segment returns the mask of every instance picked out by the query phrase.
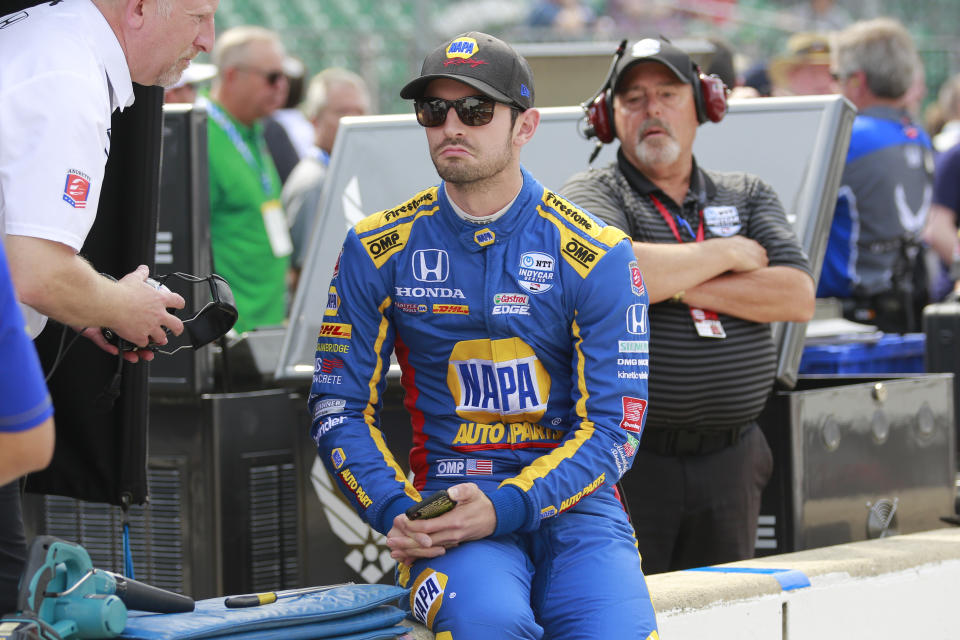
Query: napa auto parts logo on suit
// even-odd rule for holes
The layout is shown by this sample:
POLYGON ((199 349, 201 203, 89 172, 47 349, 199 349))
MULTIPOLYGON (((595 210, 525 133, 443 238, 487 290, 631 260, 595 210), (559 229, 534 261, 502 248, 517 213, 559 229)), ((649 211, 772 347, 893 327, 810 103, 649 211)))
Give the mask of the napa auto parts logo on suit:
POLYGON ((386 544, 386 537, 372 529, 353 509, 335 486, 319 457, 317 457, 311 470, 311 480, 314 490, 322 505, 323 511, 332 532, 343 544, 348 551, 342 561, 365 581, 372 584, 380 581, 386 576, 392 576, 396 561, 390 556, 390 551, 386 544))

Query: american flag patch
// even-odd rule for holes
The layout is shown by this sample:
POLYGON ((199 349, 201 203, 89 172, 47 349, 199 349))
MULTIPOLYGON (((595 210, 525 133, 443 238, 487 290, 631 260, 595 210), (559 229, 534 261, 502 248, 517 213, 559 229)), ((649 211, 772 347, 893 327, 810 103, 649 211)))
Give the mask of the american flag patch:
POLYGON ((70 170, 67 174, 63 194, 63 200, 75 208, 85 208, 90 187, 90 180, 88 176, 76 170, 70 170))
POLYGON ((492 460, 485 460, 467 459, 466 474, 469 475, 492 475, 492 460))

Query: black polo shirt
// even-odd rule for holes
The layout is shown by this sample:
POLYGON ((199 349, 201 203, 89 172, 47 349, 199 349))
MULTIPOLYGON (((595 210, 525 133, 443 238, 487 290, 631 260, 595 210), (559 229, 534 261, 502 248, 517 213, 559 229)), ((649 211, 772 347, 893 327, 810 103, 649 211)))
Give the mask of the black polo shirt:
MULTIPOLYGON (((689 426, 715 427, 744 424, 757 418, 771 389, 775 373, 776 355, 769 324, 752 322, 735 316, 719 314, 727 338, 715 339, 698 337, 687 304, 664 301, 650 307, 651 332, 648 425, 656 427, 689 426)), ((623 229, 637 242, 678 243, 650 196, 656 196, 671 214, 680 214, 695 233, 704 210, 704 239, 740 234, 756 240, 766 249, 770 266, 789 266, 811 274, 809 262, 786 218, 783 208, 774 190, 757 177, 741 172, 716 172, 701 169, 694 163, 690 187, 680 206, 628 162, 620 150, 617 161, 604 168, 592 168, 571 176, 559 193, 608 223, 623 229)), ((680 228, 685 242, 693 240, 680 228)))

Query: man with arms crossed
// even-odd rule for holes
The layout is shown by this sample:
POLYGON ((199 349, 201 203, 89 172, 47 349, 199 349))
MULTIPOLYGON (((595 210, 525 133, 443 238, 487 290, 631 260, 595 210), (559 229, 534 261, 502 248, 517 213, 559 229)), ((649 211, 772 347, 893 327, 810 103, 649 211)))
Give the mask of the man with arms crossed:
POLYGON ((647 574, 739 560, 753 555, 761 493, 772 471, 772 455, 756 421, 772 388, 776 363, 769 322, 809 320, 814 310, 814 290, 808 262, 772 189, 753 175, 707 171, 696 164, 691 150, 698 126, 709 118, 698 69, 684 52, 665 41, 646 39, 635 43, 618 62, 611 95, 615 133, 620 142, 616 163, 574 175, 560 190, 566 197, 629 234, 651 300, 650 396, 651 410, 632 474, 628 500, 647 574))

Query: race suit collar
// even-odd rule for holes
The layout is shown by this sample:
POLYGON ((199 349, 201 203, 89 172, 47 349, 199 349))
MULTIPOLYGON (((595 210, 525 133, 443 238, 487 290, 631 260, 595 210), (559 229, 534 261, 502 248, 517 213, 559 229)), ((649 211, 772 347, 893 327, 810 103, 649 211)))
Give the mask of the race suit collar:
POLYGON ((453 209, 445 188, 445 182, 441 183, 438 195, 440 216, 458 237, 466 250, 473 252, 480 251, 486 246, 504 241, 516 233, 522 232, 531 216, 536 214, 537 202, 543 198, 544 187, 522 167, 523 186, 513 203, 505 213, 489 224, 480 225, 461 219, 453 209), (483 234, 486 230, 490 234, 483 234))

